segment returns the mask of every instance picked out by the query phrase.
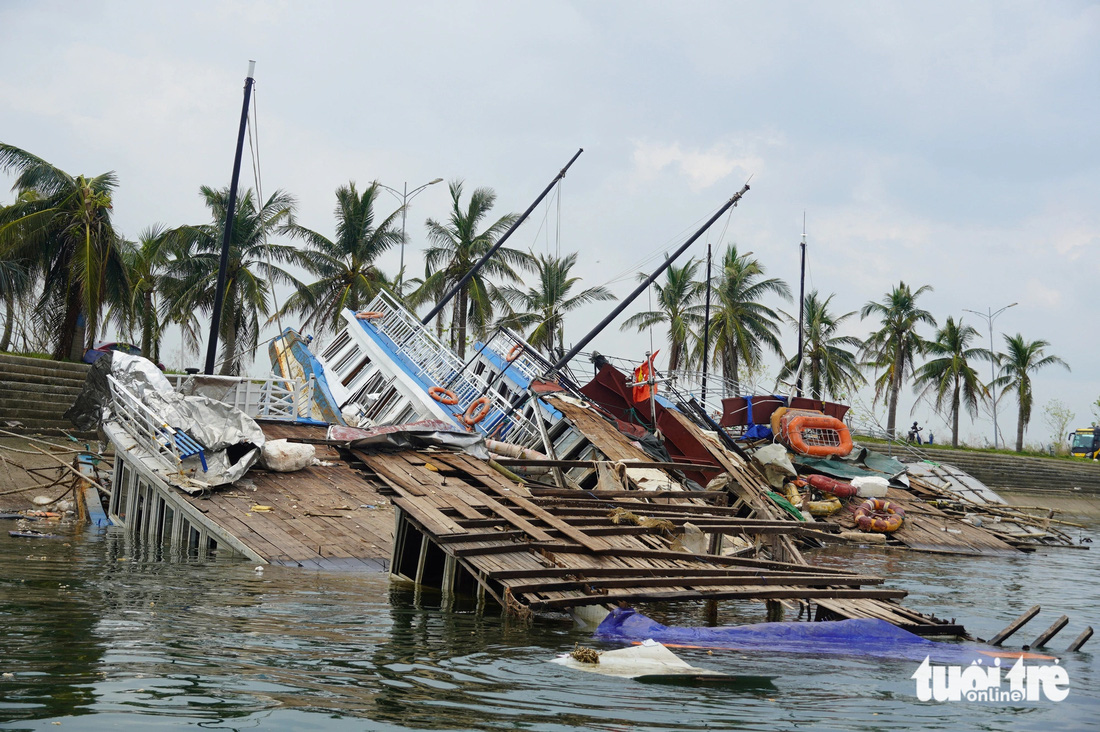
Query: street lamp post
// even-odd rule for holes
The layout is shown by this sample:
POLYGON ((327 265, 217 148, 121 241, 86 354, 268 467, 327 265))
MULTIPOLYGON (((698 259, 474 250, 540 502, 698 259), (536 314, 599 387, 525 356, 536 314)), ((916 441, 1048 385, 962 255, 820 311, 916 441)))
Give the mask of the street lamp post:
POLYGON ((398 293, 403 295, 404 273, 404 258, 406 227, 407 205, 410 200, 429 186, 442 182, 443 178, 437 178, 416 188, 409 192, 406 181, 403 185, 403 189, 399 191, 393 188, 377 182, 378 186, 388 191, 400 200, 402 205, 402 237, 400 253, 400 263, 398 287, 398 293))
MULTIPOLYGON (((993 322, 995 318, 1006 310, 1019 304, 1015 302, 1001 308, 994 312, 988 307, 986 313, 968 309, 963 310, 986 319, 988 324, 990 341, 990 352, 992 355, 994 349, 993 340, 993 322)), ((996 377, 996 360, 994 357, 991 361, 991 381, 993 413, 994 439, 994 449, 998 448, 998 434, 999 430, 997 420, 997 405, 995 381, 996 377)))

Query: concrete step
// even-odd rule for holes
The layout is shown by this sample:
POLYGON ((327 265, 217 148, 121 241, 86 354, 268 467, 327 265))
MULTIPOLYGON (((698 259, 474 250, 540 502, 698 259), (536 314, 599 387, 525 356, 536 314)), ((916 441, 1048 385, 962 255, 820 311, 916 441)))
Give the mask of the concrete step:
POLYGON ((978 453, 930 448, 925 451, 929 459, 951 465, 973 476, 990 487, 996 489, 1072 490, 1079 489, 1092 493, 1100 493, 1100 463, 987 453, 978 453))
POLYGON ((42 387, 59 388, 78 391, 82 389, 85 383, 85 378, 76 379, 52 374, 15 373, 7 372, 0 368, 0 383, 11 384, 18 384, 37 385, 42 387))
POLYGON ((60 418, 55 419, 49 418, 32 420, 30 419, 24 419, 16 420, 21 424, 12 426, 6 425, 0 420, 0 428, 10 431, 17 432, 27 432, 28 430, 43 429, 54 429, 63 430, 69 432, 75 432, 76 428, 67 420, 60 418))
POLYGON ((79 432, 69 423, 62 424, 50 422, 32 426, 23 425, 14 427, 5 426, 0 422, 0 427, 6 431, 22 435, 35 435, 59 437, 65 437, 70 436, 82 441, 98 440, 98 432, 79 432))
POLYGON ((27 406, 15 408, 0 408, 0 421, 9 421, 14 420, 28 424, 44 420, 51 421, 63 421, 70 424, 63 414, 69 408, 58 405, 39 405, 37 406, 27 406))
POLYGON ((16 368, 21 367, 47 369, 57 372, 64 372, 78 377, 87 373, 90 365, 82 363, 62 361, 56 361, 48 359, 34 358, 9 354, 0 354, 0 370, 7 367, 16 368))
POLYGON ((0 402, 7 400, 40 400, 52 402, 65 401, 72 403, 80 394, 82 390, 71 387, 64 387, 41 384, 26 384, 4 381, 0 381, 0 402))
POLYGON ((8 415, 27 410, 43 410, 53 413, 61 414, 74 404, 75 398, 62 394, 25 395, 19 396, 10 396, 0 395, 0 415, 8 415))
POLYGON ((81 373, 63 369, 55 369, 32 365, 12 365, 0 364, 0 377, 7 381, 29 383, 58 384, 66 386, 80 387, 85 383, 87 371, 81 373))

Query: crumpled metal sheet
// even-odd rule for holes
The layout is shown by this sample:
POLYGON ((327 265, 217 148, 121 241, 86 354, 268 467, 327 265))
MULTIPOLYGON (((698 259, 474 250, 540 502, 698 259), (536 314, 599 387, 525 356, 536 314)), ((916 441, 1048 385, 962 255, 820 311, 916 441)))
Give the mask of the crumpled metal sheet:
POLYGON ((210 397, 197 395, 189 396, 174 391, 170 383, 153 363, 146 359, 115 352, 112 363, 112 374, 122 385, 139 398, 174 429, 183 431, 204 447, 207 469, 204 473, 198 456, 185 459, 181 466, 185 470, 195 469, 194 477, 214 487, 239 480, 257 460, 265 439, 263 431, 255 421, 241 410, 210 397))
POLYGON ((435 447, 443 447, 487 461, 490 457, 483 434, 458 430, 439 420, 427 420, 419 422, 365 429, 340 426, 329 427, 330 439, 348 440, 350 448, 367 452, 413 450, 435 447))

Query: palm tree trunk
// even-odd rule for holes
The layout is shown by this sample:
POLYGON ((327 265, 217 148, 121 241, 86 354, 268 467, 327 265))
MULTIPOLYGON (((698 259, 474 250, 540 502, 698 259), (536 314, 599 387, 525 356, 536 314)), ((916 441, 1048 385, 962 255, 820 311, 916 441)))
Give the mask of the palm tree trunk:
POLYGON ((889 438, 893 439, 896 435, 896 421, 897 405, 901 384, 901 376, 904 364, 900 345, 895 349, 894 370, 891 380, 888 416, 887 431, 889 438))
POLYGON ((900 387, 895 378, 891 379, 887 421, 887 433, 890 440, 896 436, 896 425, 897 405, 900 387))
POLYGON ((58 341, 52 356, 54 360, 61 360, 71 358, 73 349, 77 334, 77 326, 80 313, 80 298, 75 288, 69 288, 66 298, 66 310, 58 336, 58 341))
POLYGON ((669 371, 673 372, 677 370, 679 366, 681 351, 683 347, 681 343, 677 340, 674 340, 670 347, 669 367, 669 371))
POLYGON ((1022 403, 1020 404, 1018 415, 1018 420, 1016 444, 1015 452, 1022 452, 1025 427, 1024 407, 1022 403))
POLYGON ((14 318, 15 306, 13 294, 10 291, 5 293, 4 299, 6 310, 3 333, 0 337, 0 351, 6 351, 10 348, 12 334, 14 325, 14 318))
POLYGON ((457 298, 458 302, 458 326, 456 330, 456 341, 455 349, 459 357, 465 359, 465 354, 467 323, 468 301, 468 292, 464 290, 460 292, 457 298))
POLYGON ((957 378, 953 394, 952 407, 952 447, 957 448, 958 444, 959 419, 960 401, 960 388, 957 378))
POLYGON ((141 346, 142 354, 147 358, 156 361, 158 354, 154 353, 154 349, 153 342, 153 332, 157 315, 153 307, 152 296, 152 292, 148 291, 143 294, 143 305, 144 311, 141 315, 142 329, 142 339, 141 346))
POLYGON ((234 323, 232 324, 226 337, 224 346, 222 367, 219 371, 219 375, 228 376, 235 374, 237 339, 237 330, 234 323))

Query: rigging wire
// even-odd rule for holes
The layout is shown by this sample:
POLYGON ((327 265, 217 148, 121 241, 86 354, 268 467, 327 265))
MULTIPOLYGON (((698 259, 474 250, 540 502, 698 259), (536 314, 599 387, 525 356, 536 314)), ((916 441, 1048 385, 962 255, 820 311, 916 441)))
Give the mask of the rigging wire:
POLYGON ((562 205, 562 186, 563 180, 559 179, 557 185, 556 198, 557 218, 555 226, 555 257, 560 259, 561 227, 562 215, 561 217, 562 205))
POLYGON ((694 231, 701 223, 709 218, 710 214, 705 214, 689 224, 657 246, 646 256, 631 263, 628 268, 614 275, 599 285, 606 287, 624 281, 634 279, 637 272, 644 271, 645 266, 667 253, 668 247, 679 242, 684 236, 694 231))
MULTIPOLYGON (((257 87, 254 82, 252 113, 252 119, 248 125, 249 147, 253 160, 254 175, 258 199, 257 206, 261 212, 264 205, 259 147, 258 110, 258 98, 257 87), (255 146, 253 146, 253 129, 255 129, 255 146)), ((279 300, 277 293, 276 284, 272 281, 271 286, 272 298, 275 309, 275 317, 280 335, 283 331, 283 326, 281 320, 279 300)), ((269 269, 272 268, 271 254, 268 245, 268 227, 263 223, 261 214, 261 235, 269 269)))

